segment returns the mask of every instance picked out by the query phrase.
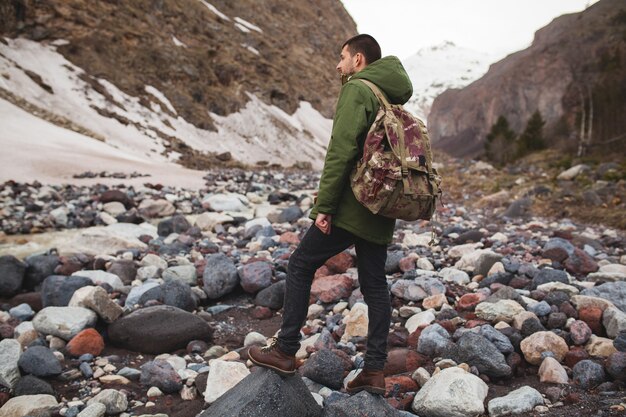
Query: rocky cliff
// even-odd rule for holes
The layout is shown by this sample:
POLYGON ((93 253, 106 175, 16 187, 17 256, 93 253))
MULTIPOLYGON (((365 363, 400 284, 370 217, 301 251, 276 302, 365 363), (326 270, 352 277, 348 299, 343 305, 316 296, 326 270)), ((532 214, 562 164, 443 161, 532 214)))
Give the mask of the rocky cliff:
POLYGON ((428 121, 434 146, 457 156, 474 157, 482 154, 486 135, 499 116, 505 116, 514 130, 520 134, 531 115, 538 109, 546 122, 546 129, 553 146, 558 141, 570 147, 577 146, 582 130, 591 146, 620 137, 626 130, 626 124, 621 117, 626 111, 626 4, 623 0, 602 0, 580 13, 565 15, 557 18, 536 33, 534 41, 528 49, 515 53, 492 65, 486 75, 463 89, 449 89, 435 99, 428 121), (592 129, 589 133, 590 115, 593 111, 592 129), (580 125, 585 119, 585 126, 580 125))
MULTIPOLYGON (((95 134, 90 136, 113 141, 120 136, 97 127, 111 122, 86 123, 85 119, 95 119, 92 110, 103 118, 109 119, 148 138, 158 154, 177 151, 173 158, 189 152, 232 152, 235 158, 248 162, 263 160, 281 163, 280 151, 326 136, 327 126, 314 120, 311 127, 289 118, 300 109, 329 118, 332 114, 339 86, 334 70, 341 43, 356 32, 355 24, 338 0, 305 1, 187 0, 86 1, 82 0, 0 0, 0 53, 1 87, 10 94, 80 124, 81 119, 95 134), (78 113, 52 101, 55 93, 59 102, 76 101, 74 97, 62 96, 67 79, 73 79, 73 92, 82 91, 91 101, 78 113), (224 127, 224 118, 238 113, 240 118, 224 127), (246 149, 246 143, 257 143, 257 148, 246 149), (264 123, 272 128, 263 129, 258 125, 264 123), (31 80, 19 82, 24 74, 31 80), (60 64, 54 68, 50 61, 60 64)), ((303 153, 302 160, 321 159, 323 143, 316 143, 303 153)), ((285 164, 290 165, 291 155, 287 151, 285 164)))

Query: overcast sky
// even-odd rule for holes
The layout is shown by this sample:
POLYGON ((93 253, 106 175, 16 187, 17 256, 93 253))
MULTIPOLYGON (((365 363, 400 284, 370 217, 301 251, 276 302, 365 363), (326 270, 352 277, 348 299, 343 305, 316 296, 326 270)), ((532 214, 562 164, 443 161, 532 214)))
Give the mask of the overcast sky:
POLYGON ((581 11, 598 0, 348 0, 342 0, 346 8, 356 22, 359 33, 368 33, 375 37, 381 45, 383 55, 395 55, 404 59, 414 54, 421 48, 436 45, 444 41, 451 41, 458 45, 476 50, 495 54, 501 57, 529 46, 536 30, 546 25, 555 18, 563 14, 581 11))

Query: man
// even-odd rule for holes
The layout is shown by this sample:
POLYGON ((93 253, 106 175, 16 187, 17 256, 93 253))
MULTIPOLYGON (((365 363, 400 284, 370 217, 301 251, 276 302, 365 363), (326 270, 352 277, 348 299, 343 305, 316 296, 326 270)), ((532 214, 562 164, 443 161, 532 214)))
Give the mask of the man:
POLYGON ((277 338, 265 348, 252 347, 248 354, 254 364, 272 369, 284 376, 295 374, 295 355, 299 348, 300 330, 306 318, 311 286, 315 271, 333 256, 354 245, 357 256, 358 275, 361 291, 368 306, 369 327, 364 369, 346 387, 352 393, 364 390, 380 394, 385 392, 383 369, 387 356, 386 350, 390 321, 390 297, 385 274, 387 246, 392 240, 395 220, 373 214, 356 200, 350 186, 350 174, 357 160, 361 157, 364 140, 379 108, 379 102, 369 87, 358 79, 366 79, 377 85, 392 103, 404 103, 412 96, 412 85, 406 72, 397 58, 392 56, 381 58, 380 46, 371 35, 360 34, 344 42, 337 69, 344 81, 337 104, 330 141, 321 178, 317 201, 311 213, 316 225, 310 228, 289 260, 282 326, 277 338))

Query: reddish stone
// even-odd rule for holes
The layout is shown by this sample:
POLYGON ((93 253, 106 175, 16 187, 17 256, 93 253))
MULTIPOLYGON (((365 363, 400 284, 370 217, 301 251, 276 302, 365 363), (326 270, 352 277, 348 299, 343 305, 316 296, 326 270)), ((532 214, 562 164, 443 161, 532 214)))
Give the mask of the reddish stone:
POLYGON ((405 272, 410 271, 416 269, 416 258, 413 256, 403 257, 399 262, 399 267, 402 272, 405 272))
POLYGON ((443 320, 445 321, 436 321, 436 323, 443 327, 451 335, 456 331, 456 327, 452 321, 448 320, 443 320))
POLYGON ((409 337, 408 331, 404 328, 399 328, 393 330, 388 336, 388 348, 399 347, 406 347, 408 342, 408 335, 409 337))
POLYGON ((408 347, 414 349, 418 348, 417 347, 418 340, 420 336, 423 329, 423 327, 419 328, 409 335, 408 342, 408 347))
POLYGON ((348 276, 339 274, 340 275, 334 275, 316 278, 312 283, 310 304, 319 300, 323 303, 330 303, 338 301, 343 298, 347 299, 351 295, 353 283, 352 279, 348 276))
POLYGON ((501 289, 502 288, 506 286, 507 285, 501 284, 503 283, 499 283, 495 282, 497 283, 492 283, 489 288, 490 288, 491 292, 494 293, 501 289))
POLYGON ((411 377, 403 375, 393 376, 385 378, 386 396, 393 392, 394 396, 400 393, 417 391, 419 388, 417 384, 411 377))
POLYGON ((8 392, 0 392, 0 407, 2 407, 10 398, 10 393, 8 392))
POLYGON ((584 345, 588 341, 592 334, 592 332, 590 328, 585 322, 580 320, 577 320, 571 324, 570 329, 570 337, 574 344, 579 345, 584 345))
POLYGON ((272 310, 267 307, 258 306, 254 308, 253 309, 251 314, 253 318, 260 320, 268 319, 272 317, 274 315, 273 314, 272 310))
POLYGON ((477 319, 471 319, 473 320, 469 320, 466 322, 464 327, 468 328, 472 328, 481 326, 489 323, 488 321, 477 319))
POLYGON ((8 339, 13 338, 14 334, 14 327, 9 324, 0 324, 0 337, 3 339, 8 339))
POLYGON ((325 265, 332 273, 337 274, 341 274, 346 272, 350 268, 354 267, 354 261, 352 257, 349 253, 344 251, 338 254, 326 261, 325 265))
POLYGON ((284 243, 296 245, 300 243, 299 235, 297 233, 287 231, 289 232, 285 232, 280 235, 280 243, 284 243))
POLYGON ((515 289, 523 289, 529 286, 531 282, 531 279, 524 277, 515 276, 509 283, 508 286, 509 286, 515 289))
POLYGON ((405 348, 398 349, 393 349, 388 352, 388 356, 385 365, 384 370, 384 374, 387 376, 394 375, 402 373, 407 372, 407 356, 410 350, 405 348))
POLYGON ((558 246, 556 246, 549 249, 543 251, 542 256, 545 258, 547 258, 560 263, 564 261, 569 255, 566 249, 562 247, 558 246))
POLYGON ((40 311, 43 308, 41 294, 40 292, 30 292, 18 294, 12 298, 8 303, 12 306, 16 306, 25 303, 27 304, 36 312, 40 311))
POLYGON ((608 357, 605 364, 605 368, 611 377, 618 381, 626 381, 626 352, 615 352, 608 357))
POLYGON ((70 340, 66 346, 66 351, 71 355, 77 357, 88 353, 98 357, 104 348, 104 340, 98 331, 92 328, 88 328, 80 332, 70 340))
POLYGON ((573 368, 576 364, 582 360, 588 359, 589 357, 588 353, 581 347, 572 347, 566 354, 563 361, 565 365, 569 367, 569 368, 573 368))
POLYGON ((563 399, 564 403, 569 405, 574 404, 580 403, 581 401, 581 394, 579 393, 573 392, 569 394, 563 399))
POLYGON ((583 308, 579 310, 579 320, 583 321, 590 327, 594 334, 599 335, 602 333, 602 319, 603 313, 602 309, 595 307, 589 307, 587 308, 583 308))
POLYGON ((408 372, 412 373, 420 367, 422 367, 431 362, 430 358, 419 353, 414 350, 410 350, 407 356, 406 361, 406 367, 408 372))
POLYGON ((331 271, 330 270, 327 266, 324 265, 319 268, 316 271, 314 275, 314 279, 327 276, 332 275, 331 271))
POLYGON ((572 274, 577 275, 586 275, 590 273, 598 271, 598 266, 594 259, 584 251, 578 248, 575 248, 574 253, 568 257, 564 264, 565 269, 572 274))
POLYGON ((570 302, 566 301, 559 306, 559 311, 566 314, 568 318, 573 318, 578 319, 578 313, 576 309, 570 302))
POLYGON ((473 310, 479 303, 483 301, 488 297, 483 293, 471 293, 463 295, 458 301, 456 305, 458 309, 463 310, 473 310))
POLYGON ((410 411, 415 395, 411 393, 402 393, 396 397, 384 398, 390 406, 398 410, 405 410, 410 411))

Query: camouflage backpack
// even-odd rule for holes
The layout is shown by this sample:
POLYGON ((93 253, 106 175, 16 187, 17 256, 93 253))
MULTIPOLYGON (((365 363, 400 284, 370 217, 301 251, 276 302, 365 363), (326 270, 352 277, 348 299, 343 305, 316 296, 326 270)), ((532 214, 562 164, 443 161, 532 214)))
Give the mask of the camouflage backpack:
POLYGON ((419 219, 430 220, 435 210, 436 202, 441 194, 441 179, 432 165, 432 158, 430 142, 426 127, 422 121, 412 115, 400 105, 391 105, 375 84, 365 80, 359 79, 373 91, 381 104, 375 120, 368 132, 364 145, 362 158, 358 161, 350 176, 352 189, 357 200, 372 212, 386 217, 411 221, 419 219))

